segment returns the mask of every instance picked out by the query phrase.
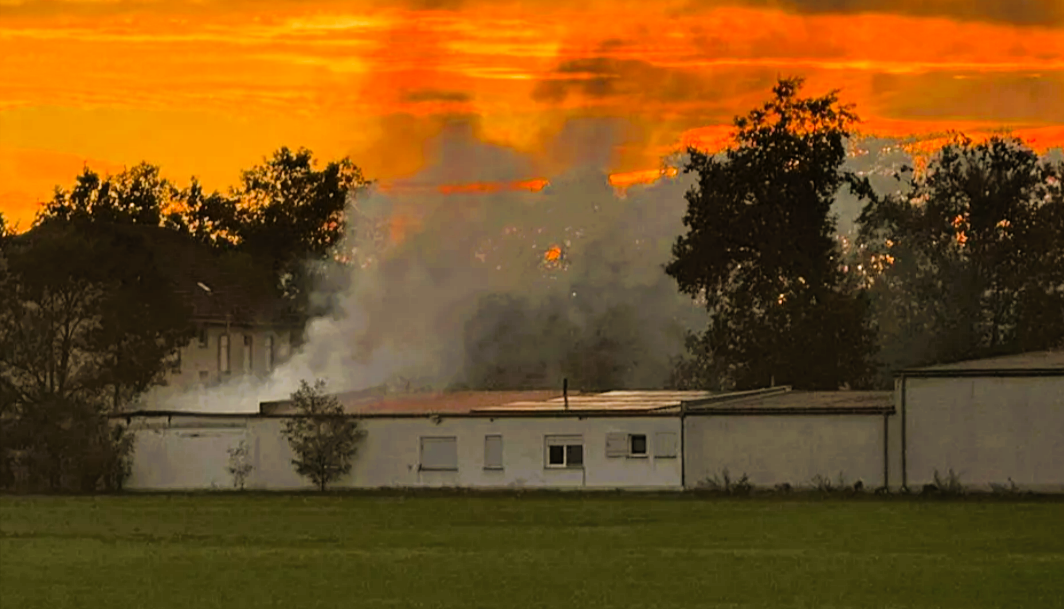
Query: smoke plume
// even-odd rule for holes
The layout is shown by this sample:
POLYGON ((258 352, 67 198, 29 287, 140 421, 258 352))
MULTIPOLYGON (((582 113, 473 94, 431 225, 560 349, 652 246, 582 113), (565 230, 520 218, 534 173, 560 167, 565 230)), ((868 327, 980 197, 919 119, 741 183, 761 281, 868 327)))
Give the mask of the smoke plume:
POLYGON ((618 191, 610 184, 600 140, 593 150, 575 151, 577 168, 553 177, 543 189, 511 186, 529 178, 530 161, 507 149, 479 141, 470 129, 447 129, 437 144, 434 163, 409 180, 359 194, 349 202, 349 230, 336 256, 346 262, 329 269, 317 295, 331 312, 310 322, 301 348, 267 380, 237 379, 225 386, 168 398, 158 403, 167 410, 256 411, 260 401, 285 398, 303 380, 325 378, 331 391, 353 390, 396 381, 404 388, 561 386, 561 375, 573 370, 623 386, 659 387, 667 378, 670 357, 681 353, 684 329, 697 327, 703 314, 663 271, 687 207, 683 194, 690 182, 683 175, 618 191), (476 175, 486 183, 443 193, 434 185, 476 175), (610 352, 616 372, 605 375, 592 369, 594 353, 610 352), (485 380, 484 365, 511 367, 485 380))

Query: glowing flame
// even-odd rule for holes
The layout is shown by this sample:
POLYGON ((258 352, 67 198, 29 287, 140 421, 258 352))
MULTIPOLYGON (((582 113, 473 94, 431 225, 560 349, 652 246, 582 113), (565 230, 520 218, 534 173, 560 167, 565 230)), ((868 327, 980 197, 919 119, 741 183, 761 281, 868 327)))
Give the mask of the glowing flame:
POLYGON ((616 188, 623 189, 635 184, 650 183, 654 182, 663 177, 675 177, 678 173, 678 169, 674 167, 667 167, 663 169, 651 170, 645 170, 622 173, 614 173, 609 176, 609 183, 616 188))
POLYGON ((556 262, 560 260, 562 256, 562 251, 560 247, 556 245, 552 245, 544 254, 544 260, 547 262, 556 262))
POLYGON ((482 182, 461 184, 445 185, 438 187, 438 192, 442 194, 481 194, 505 191, 515 191, 522 190, 532 192, 537 192, 543 189, 549 182, 545 179, 534 179, 514 182, 482 182))

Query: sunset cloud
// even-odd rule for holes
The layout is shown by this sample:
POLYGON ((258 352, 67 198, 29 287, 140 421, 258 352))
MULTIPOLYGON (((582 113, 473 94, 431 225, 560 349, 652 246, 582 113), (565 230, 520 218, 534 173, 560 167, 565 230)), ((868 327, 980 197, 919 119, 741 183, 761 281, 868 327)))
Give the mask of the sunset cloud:
MULTIPOLYGON (((1064 143, 1064 2, 841 0, 677 0, 658 3, 594 0, 579 5, 545 0, 511 4, 480 0, 360 1, 322 0, 72 1, 0 0, 0 159, 36 158, 26 150, 100 160, 117 168, 148 159, 182 182, 195 173, 211 187, 225 187, 246 167, 280 145, 307 146, 324 158, 349 154, 372 177, 391 182, 414 174, 440 151, 431 144, 459 121, 481 140, 536 160, 504 181, 534 180, 588 159, 619 174, 657 171, 661 156, 684 145, 721 143, 731 118, 763 100, 777 75, 805 75, 812 93, 841 88, 844 100, 855 103, 867 132, 890 136, 1005 127, 1037 135, 1040 147, 1064 143), (608 148, 595 152, 581 138, 608 148)), ((77 170, 43 161, 28 173, 0 167, 0 193, 22 193, 19 200, 47 197, 55 183, 70 184, 77 170)), ((495 179, 476 175, 476 168, 453 163, 441 183, 478 183, 495 179)), ((6 212, 24 214, 9 195, 0 202, 6 212)))

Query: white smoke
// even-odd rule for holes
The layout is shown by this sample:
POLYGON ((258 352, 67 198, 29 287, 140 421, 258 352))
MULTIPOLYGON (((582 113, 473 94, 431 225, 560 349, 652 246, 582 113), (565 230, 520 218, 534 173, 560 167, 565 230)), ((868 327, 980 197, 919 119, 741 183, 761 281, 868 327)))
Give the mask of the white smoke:
MULTIPOLYGON (((686 202, 682 195, 691 181, 681 176, 619 192, 610 185, 602 152, 595 149, 578 168, 549 179, 550 184, 538 192, 506 188, 507 184, 535 177, 527 172, 534 163, 512 151, 478 141, 471 133, 459 129, 446 132, 439 143, 436 160, 411 180, 358 194, 349 204, 349 231, 337 253, 349 261, 322 289, 328 299, 330 314, 310 321, 302 347, 266 380, 238 377, 223 386, 183 393, 166 388, 152 402, 158 409, 209 412, 257 412, 260 402, 287 398, 302 380, 325 379, 331 392, 372 387, 400 377, 424 381, 439 389, 462 378, 464 357, 463 332, 482 295, 503 294, 524 298, 531 306, 560 295, 598 311, 620 303, 638 306, 648 324, 675 325, 680 318, 698 320, 699 311, 663 272, 674 240, 681 231, 686 202), (502 182, 500 190, 488 193, 446 194, 420 186, 467 181, 475 175, 487 182, 502 182), (400 216, 412 223, 399 243, 391 241, 389 224, 400 216), (563 258, 552 265, 544 257, 549 248, 559 248, 563 258)), ((683 331, 659 331, 643 328, 663 357, 680 352, 683 331)), ((571 322, 584 323, 575 306, 571 322)))
MULTIPOLYGON (((470 130, 448 129, 437 143, 433 162, 411 180, 358 194, 349 204, 349 231, 338 251, 349 263, 331 275, 320 292, 331 313, 310 321, 302 348, 265 380, 238 378, 224 386, 181 394, 171 390, 155 404, 165 410, 228 412, 257 412, 260 402, 287 398, 302 380, 325 379, 333 392, 373 387, 400 377, 442 388, 463 378, 466 351, 464 332, 484 295, 499 294, 521 298, 533 311, 511 325, 544 327, 534 310, 542 303, 568 302, 568 321, 578 326, 590 323, 587 315, 621 305, 634 309, 641 347, 661 364, 682 351, 683 329, 702 330, 706 314, 663 272, 686 211, 685 193, 693 179, 683 174, 619 192, 611 186, 605 170, 610 142, 599 138, 584 150, 567 150, 578 165, 564 174, 549 177, 549 185, 538 192, 502 189, 491 193, 441 194, 430 186, 474 180, 506 184, 528 179, 532 161, 510 150, 480 142, 470 130), (561 249, 563 268, 545 266, 545 253, 554 246, 561 249), (407 218, 407 233, 396 244, 389 235, 397 218, 407 218)), ((851 167, 885 183, 898 159, 888 146, 851 161, 851 167)), ((842 193, 836 207, 841 216, 840 229, 847 230, 860 209, 842 193)), ((645 387, 662 381, 659 368, 634 372, 631 384, 645 387)), ((526 340, 521 349, 541 350, 543 359, 555 358, 550 341, 526 340)), ((564 132, 558 139, 577 144, 564 132)))

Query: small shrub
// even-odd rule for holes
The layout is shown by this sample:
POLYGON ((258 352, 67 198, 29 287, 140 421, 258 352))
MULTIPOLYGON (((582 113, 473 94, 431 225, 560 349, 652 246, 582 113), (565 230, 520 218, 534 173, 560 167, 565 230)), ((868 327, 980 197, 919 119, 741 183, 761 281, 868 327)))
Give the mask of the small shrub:
MULTIPOLYGON (((838 486, 828 477, 817 474, 812 478, 811 483, 815 490, 825 494, 830 494, 836 492, 841 484, 838 486)), ((840 473, 840 482, 843 482, 842 477, 840 473)))
POLYGON ((783 483, 775 485, 774 489, 777 493, 784 494, 789 494, 793 490, 791 484, 787 483, 783 483))
POLYGON ((1013 495, 1020 494, 1020 490, 1013 480, 1009 476, 1007 485, 999 483, 990 483, 992 493, 996 495, 1013 495))
POLYGON ((939 494, 949 496, 958 496, 964 494, 965 490, 963 485, 960 481, 960 476, 953 470, 949 468, 946 478, 942 477, 937 469, 934 472, 934 483, 929 485, 924 485, 923 494, 939 494))
POLYGON ((712 478, 707 478, 698 484, 698 487, 709 491, 728 495, 741 496, 749 495, 753 491, 753 486, 745 472, 738 480, 732 480, 729 471, 725 468, 719 478, 715 474, 712 478))
POLYGON ((249 456, 249 448, 245 440, 241 440, 238 446, 228 449, 229 459, 227 470, 233 477, 233 485, 240 490, 244 490, 246 479, 253 469, 249 456))

